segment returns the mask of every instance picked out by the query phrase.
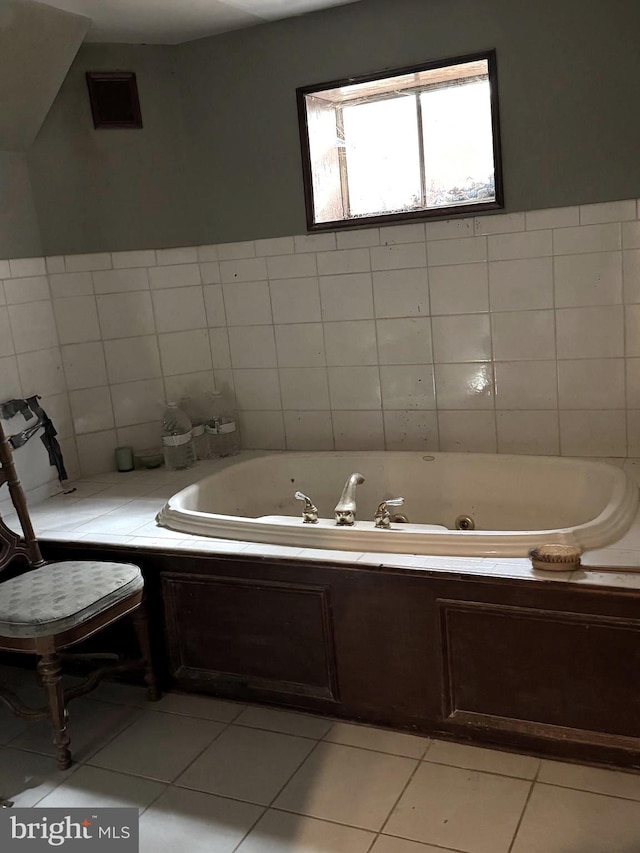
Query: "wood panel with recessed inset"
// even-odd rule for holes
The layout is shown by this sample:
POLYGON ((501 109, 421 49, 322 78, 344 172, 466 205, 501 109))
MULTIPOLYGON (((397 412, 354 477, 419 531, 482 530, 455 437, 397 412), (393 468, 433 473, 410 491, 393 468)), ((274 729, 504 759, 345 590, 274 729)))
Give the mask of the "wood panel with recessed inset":
POLYGON ((444 679, 442 696, 443 720, 458 728, 493 730, 555 739, 636 749, 640 748, 640 695, 638 676, 640 669, 640 620, 467 601, 440 600, 439 605, 444 679))
POLYGON ((179 682, 189 681, 220 688, 232 686, 246 693, 266 696, 295 695, 337 701, 338 692, 328 587, 303 584, 179 573, 162 573, 162 583, 171 673, 179 682))

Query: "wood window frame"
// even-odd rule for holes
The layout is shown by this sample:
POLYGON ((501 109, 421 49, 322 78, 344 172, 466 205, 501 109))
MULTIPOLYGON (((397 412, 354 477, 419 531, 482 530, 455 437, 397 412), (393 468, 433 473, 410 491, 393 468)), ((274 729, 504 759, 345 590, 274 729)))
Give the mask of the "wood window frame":
MULTIPOLYGON (((345 78, 297 88, 296 92, 299 132, 302 156, 303 179, 307 228, 309 232, 364 228, 420 220, 449 218, 478 214, 487 211, 502 209, 504 205, 504 189, 502 163, 498 98, 496 50, 492 50, 441 59, 354 77, 345 78), (490 86, 490 102, 494 168, 495 199, 491 201, 457 204, 435 208, 414 210, 318 222, 315 221, 314 195, 309 130, 305 97, 319 92, 411 74, 483 60, 487 62, 487 74, 490 86)), ((343 190, 346 176, 346 159, 341 149, 340 162, 343 190)), ((424 157, 421 161, 421 183, 424 187, 424 157)), ((420 134, 419 141, 422 154, 423 141, 420 134)), ((417 113, 421 121, 421 108, 417 113)), ((416 86, 416 94, 421 90, 416 86)), ((348 203, 348 190, 345 197, 348 203)))

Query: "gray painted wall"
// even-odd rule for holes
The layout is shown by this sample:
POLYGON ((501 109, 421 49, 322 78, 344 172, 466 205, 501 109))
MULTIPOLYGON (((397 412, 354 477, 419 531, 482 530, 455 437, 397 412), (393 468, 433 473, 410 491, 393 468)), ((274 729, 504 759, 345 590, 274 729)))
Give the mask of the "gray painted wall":
POLYGON ((0 150, 24 150, 33 142, 83 40, 91 23, 88 18, 64 12, 41 3, 21 2, 14 0, 3 0, 0 4, 0 150))
POLYGON ((40 236, 26 156, 24 153, 13 151, 0 151, 0 235, 0 258, 10 258, 29 257, 41 255, 43 249, 40 236))
POLYGON ((197 218, 196 208, 191 204, 192 180, 175 66, 176 53, 171 47, 86 44, 80 49, 45 123, 29 153, 29 162, 46 254, 53 254, 178 245, 190 242, 197 218), (143 129, 131 130, 116 129, 94 130, 85 77, 86 70, 135 70, 140 95, 143 129))
POLYGON ((231 241, 305 232, 305 222, 295 97, 295 87, 493 47, 497 48, 506 210, 522 210, 640 196, 640 112, 635 109, 637 82, 640 78, 640 4, 635 0, 535 0, 364 0, 355 4, 169 48, 88 45, 82 49, 31 152, 30 161, 45 249, 50 253, 231 241), (145 131, 93 131, 83 76, 88 68, 133 68, 138 74, 145 131))

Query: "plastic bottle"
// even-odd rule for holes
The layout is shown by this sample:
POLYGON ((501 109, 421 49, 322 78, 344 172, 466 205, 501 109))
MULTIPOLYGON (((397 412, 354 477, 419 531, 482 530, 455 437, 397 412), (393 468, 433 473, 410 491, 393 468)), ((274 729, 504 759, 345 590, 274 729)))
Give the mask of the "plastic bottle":
POLYGON ((187 415, 191 421, 194 449, 197 461, 209 458, 209 440, 205 430, 206 412, 206 400, 203 394, 196 394, 192 396, 183 395, 180 400, 180 407, 187 415))
POLYGON ((240 449, 239 433, 237 427, 237 419, 234 408, 230 402, 226 399, 220 391, 214 391, 209 396, 209 408, 211 415, 207 420, 205 429, 209 440, 209 458, 216 458, 229 456, 237 454, 240 449))
POLYGON ((163 417, 163 431, 162 440, 165 466, 171 470, 178 470, 192 467, 195 463, 195 454, 191 429, 191 423, 188 416, 173 402, 167 402, 163 417))

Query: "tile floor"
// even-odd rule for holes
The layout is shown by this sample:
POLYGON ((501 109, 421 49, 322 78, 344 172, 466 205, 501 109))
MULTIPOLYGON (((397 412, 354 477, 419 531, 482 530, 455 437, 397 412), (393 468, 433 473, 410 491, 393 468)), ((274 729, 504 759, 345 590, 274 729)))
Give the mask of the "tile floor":
MULTIPOLYGON (((71 732, 77 765, 63 774, 55 769, 47 725, 22 723, 0 710, 0 795, 13 799, 18 806, 136 806, 141 814, 141 853, 366 853, 638 853, 640 849, 640 775, 569 764, 354 725, 306 715, 188 695, 170 694, 151 706, 140 688, 109 684, 72 704, 71 732)), ((24 673, 3 668, 0 680, 23 684, 24 673)))

